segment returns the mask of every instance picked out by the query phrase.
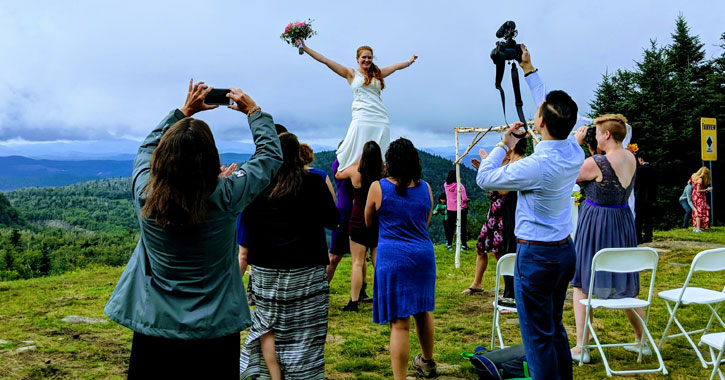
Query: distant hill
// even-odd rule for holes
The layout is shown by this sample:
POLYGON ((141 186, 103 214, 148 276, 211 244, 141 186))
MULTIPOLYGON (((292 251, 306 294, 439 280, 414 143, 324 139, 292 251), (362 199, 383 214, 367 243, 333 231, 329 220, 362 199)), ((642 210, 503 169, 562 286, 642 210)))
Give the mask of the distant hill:
MULTIPOLYGON (((131 231, 138 231, 138 224, 131 201, 131 181, 127 174, 119 178, 104 178, 56 187, 30 187, 7 192, 5 195, 17 212, 30 222, 42 226, 55 226, 70 230, 83 230, 113 233, 131 231)), ((488 202, 487 196, 475 183, 475 170, 461 166, 461 172, 468 196, 473 202, 469 203, 469 230, 474 237, 487 210, 485 206, 488 202)), ((442 185, 449 170, 454 168, 450 160, 419 151, 423 168, 423 178, 432 186, 434 197, 444 191, 442 185)), ((86 163, 80 168, 103 167, 96 161, 72 161, 32 160, 20 157, 12 161, 24 165, 35 165, 37 171, 50 170, 54 168, 65 168, 61 178, 66 181, 73 177, 69 173, 78 168, 70 164, 86 163)), ((336 154, 332 151, 326 151, 315 154, 316 159, 312 166, 325 170, 332 179, 331 166, 336 154)), ((443 238, 442 228, 437 218, 431 222, 430 233, 433 240, 439 243, 443 238)), ((249 159, 250 154, 222 154, 222 163, 242 162, 249 159)), ((126 161, 128 173, 132 162, 126 161)), ((22 178, 43 178, 26 176, 22 178)), ((12 170, 4 168, 5 173, 12 170)))
POLYGON ((103 232, 117 232, 138 231, 138 225, 131 200, 131 180, 129 176, 122 178, 109 178, 84 182, 60 187, 26 188, 9 192, 5 194, 12 205, 25 216, 27 220, 37 225, 61 227, 71 230, 85 230, 103 232))
MULTIPOLYGON (((131 175, 134 160, 48 160, 44 159, 38 160, 20 156, 0 157, 0 191, 9 191, 22 188, 33 187, 63 186, 85 181, 104 178, 110 178, 127 177, 131 175)), ((227 164, 234 162, 242 162, 249 159, 250 154, 225 153, 220 155, 221 162, 227 164)))
MULTIPOLYGON (((419 150, 419 154, 422 165, 422 178, 431 185, 434 197, 444 191, 443 184, 449 171, 455 169, 451 160, 419 150)), ((477 186, 475 181, 476 173, 473 169, 465 166, 461 166, 461 170, 462 182, 465 186, 468 197, 472 200, 479 200, 487 203, 488 198, 487 194, 477 186)), ((336 158, 334 150, 315 153, 315 161, 311 166, 321 169, 326 171, 331 178, 334 179, 331 169, 332 163, 336 158)))

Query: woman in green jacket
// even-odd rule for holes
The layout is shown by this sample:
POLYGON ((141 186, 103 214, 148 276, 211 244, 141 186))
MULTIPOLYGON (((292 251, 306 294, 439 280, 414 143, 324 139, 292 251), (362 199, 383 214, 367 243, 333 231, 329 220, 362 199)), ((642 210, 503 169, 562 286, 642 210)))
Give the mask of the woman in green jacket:
POLYGON ((134 162, 132 178, 133 202, 141 226, 140 239, 104 311, 110 318, 134 331, 128 375, 128 379, 163 378, 187 379, 194 378, 239 379, 240 331, 251 325, 250 315, 236 258, 236 217, 268 184, 282 162, 281 150, 271 115, 262 112, 252 99, 239 89, 232 89, 228 96, 237 103, 228 107, 247 115, 256 147, 256 155, 230 176, 220 177, 220 162, 212 133, 205 122, 190 117, 198 112, 216 108, 204 103, 204 98, 212 89, 201 81, 195 84, 190 81, 188 94, 183 108, 171 111, 141 144, 134 162))

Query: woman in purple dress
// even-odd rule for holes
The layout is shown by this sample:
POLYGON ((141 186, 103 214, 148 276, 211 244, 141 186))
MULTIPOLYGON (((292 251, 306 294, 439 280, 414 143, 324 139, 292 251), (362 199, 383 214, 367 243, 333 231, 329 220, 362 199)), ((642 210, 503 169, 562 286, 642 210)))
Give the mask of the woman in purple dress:
MULTIPOLYGON (((337 196, 337 208, 340 215, 340 225, 331 231, 329 254, 330 263, 327 268, 327 272, 328 284, 332 281, 337 267, 339 263, 344 255, 350 253, 349 232, 349 221, 352 210, 353 203, 352 184, 350 179, 339 180, 335 178, 335 184, 337 196)), ((332 173, 337 173, 339 167, 339 163, 336 159, 332 164, 332 173)))
POLYGON ((359 165, 355 164, 342 171, 336 173, 335 178, 339 180, 350 179, 353 187, 353 203, 349 223, 350 249, 352 258, 351 279, 351 297, 348 303, 342 310, 357 312, 359 307, 359 302, 368 297, 365 293, 367 268, 366 257, 369 249, 374 267, 378 240, 378 229, 366 227, 364 219, 364 211, 370 186, 374 182, 383 177, 383 166, 381 148, 375 141, 369 141, 364 144, 359 165))
MULTIPOLYGON (((626 118, 621 115, 602 115, 594 120, 598 148, 607 155, 596 154, 585 160, 577 180, 587 197, 582 206, 575 240, 576 258, 575 274, 571 284, 573 288, 573 304, 577 334, 577 346, 571 349, 573 359, 589 363, 590 357, 588 352, 582 350, 586 306, 578 302, 588 297, 592 258, 597 252, 604 248, 637 247, 637 241, 633 214, 627 203, 629 196, 632 191, 636 167, 636 161, 633 154, 622 147, 622 141, 626 135, 626 118)), ((639 294, 639 273, 620 273, 600 272, 596 275, 593 293, 599 299, 613 299, 635 297, 639 294)), ((643 329, 636 315, 630 310, 624 310, 634 329, 636 341, 640 341, 643 329)), ((587 127, 583 126, 575 133, 580 144, 584 142, 587 127)), ((626 350, 639 351, 638 346, 624 346, 626 350)), ((651 354, 649 346, 643 349, 645 355, 651 354)), ((643 309, 637 309, 637 313, 644 318, 643 309)))

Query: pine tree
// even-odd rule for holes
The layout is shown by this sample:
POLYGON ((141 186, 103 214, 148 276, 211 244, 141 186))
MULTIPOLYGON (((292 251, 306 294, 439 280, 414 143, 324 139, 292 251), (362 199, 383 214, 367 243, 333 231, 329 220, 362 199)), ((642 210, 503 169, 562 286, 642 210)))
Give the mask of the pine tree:
POLYGON ((706 73, 703 67, 705 59, 705 52, 703 49, 704 45, 700 40, 699 36, 694 36, 690 35, 690 29, 683 15, 681 13, 676 20, 675 32, 671 34, 672 40, 672 44, 668 46, 667 53, 667 57, 668 63, 672 65, 674 73, 683 74, 689 71, 693 81, 701 83, 705 80, 706 73))

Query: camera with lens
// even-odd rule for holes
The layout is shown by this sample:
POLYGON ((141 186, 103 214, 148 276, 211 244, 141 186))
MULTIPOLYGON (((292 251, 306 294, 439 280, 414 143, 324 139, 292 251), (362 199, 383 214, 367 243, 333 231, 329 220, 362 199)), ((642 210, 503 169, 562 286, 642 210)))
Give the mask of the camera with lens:
POLYGON ((510 60, 515 60, 521 63, 522 57, 522 51, 521 47, 514 39, 517 35, 516 25, 514 21, 506 21, 498 30, 496 33, 496 37, 503 39, 496 42, 496 47, 491 52, 491 58, 495 65, 510 60))
MULTIPOLYGON (((496 67, 495 88, 499 90, 500 94, 504 117, 504 121, 508 124, 506 118, 505 95, 501 86, 507 61, 515 60, 521 62, 523 52, 521 46, 513 39, 518 35, 515 22, 511 21, 507 21, 496 31, 496 36, 502 40, 496 42, 496 46, 491 52, 491 58, 496 67)), ((525 124, 526 122, 523 111, 523 102, 521 98, 518 73, 516 65, 512 61, 511 66, 512 83, 514 92, 516 109, 520 121, 525 124)))
POLYGON ((587 129, 586 138, 586 142, 588 146, 592 151, 592 154, 596 153, 596 152, 598 148, 598 143, 596 139, 596 126, 594 125, 590 125, 587 129))

